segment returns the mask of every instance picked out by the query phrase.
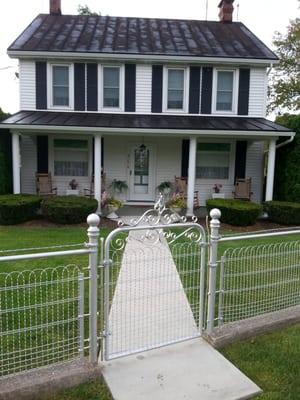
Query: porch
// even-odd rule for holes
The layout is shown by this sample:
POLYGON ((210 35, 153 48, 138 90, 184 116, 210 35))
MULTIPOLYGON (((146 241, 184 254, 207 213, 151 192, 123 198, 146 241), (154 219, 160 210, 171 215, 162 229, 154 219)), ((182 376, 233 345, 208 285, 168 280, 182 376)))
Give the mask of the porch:
POLYGON ((198 192, 200 206, 204 207, 207 199, 212 197, 213 187, 218 183, 225 198, 231 198, 236 178, 252 177, 252 200, 258 202, 264 200, 263 190, 264 178, 264 151, 267 147, 268 157, 265 200, 272 200, 273 190, 276 141, 280 136, 293 137, 293 132, 261 118, 237 117, 217 117, 193 116, 120 114, 112 115, 88 113, 44 112, 25 112, 19 113, 5 121, 4 126, 11 129, 13 148, 13 170, 14 192, 36 193, 35 172, 50 172, 58 195, 65 195, 73 178, 77 181, 79 194, 83 195, 85 190, 91 187, 92 176, 94 176, 93 196, 100 201, 103 190, 109 190, 111 183, 114 179, 126 182, 128 189, 117 196, 127 205, 150 205, 157 199, 159 183, 167 181, 174 183, 175 176, 187 177, 187 215, 193 215, 194 193, 198 192), (100 177, 105 175, 105 183, 100 177))

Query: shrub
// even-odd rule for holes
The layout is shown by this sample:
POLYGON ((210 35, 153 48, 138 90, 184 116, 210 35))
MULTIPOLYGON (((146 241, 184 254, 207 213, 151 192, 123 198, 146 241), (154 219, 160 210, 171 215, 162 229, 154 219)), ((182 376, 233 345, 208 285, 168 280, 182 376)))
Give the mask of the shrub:
POLYGON ((8 195, 0 195, 0 224, 5 225, 16 224, 24 222, 34 218, 40 206, 41 198, 35 195, 17 194, 15 195, 12 194, 8 195))
POLYGON ((218 208, 221 212, 221 221, 232 225, 241 226, 253 225, 258 217, 262 211, 262 206, 256 203, 245 201, 229 199, 211 199, 207 200, 206 204, 208 212, 214 208, 218 208))
POLYGON ((268 214, 270 220, 277 223, 288 225, 295 225, 300 224, 300 203, 285 202, 275 201, 264 202, 264 209, 268 214))
POLYGON ((83 197, 73 196, 59 196, 48 198, 43 200, 41 205, 43 214, 48 220, 56 223, 63 224, 73 224, 78 223, 85 222, 88 215, 96 211, 98 206, 97 200, 83 197))

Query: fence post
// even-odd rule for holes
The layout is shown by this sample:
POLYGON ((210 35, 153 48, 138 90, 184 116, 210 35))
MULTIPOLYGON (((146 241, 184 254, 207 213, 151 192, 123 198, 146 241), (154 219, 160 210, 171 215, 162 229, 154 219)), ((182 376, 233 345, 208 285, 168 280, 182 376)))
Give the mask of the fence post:
POLYGON ((89 226, 87 233, 89 240, 88 245, 92 252, 89 255, 89 359, 91 363, 96 364, 97 362, 97 345, 98 341, 97 339, 98 335, 97 328, 97 308, 98 270, 98 248, 99 230, 98 226, 100 222, 100 217, 96 214, 90 214, 87 218, 87 222, 89 226))
POLYGON ((218 254, 218 249, 219 233, 221 212, 217 209, 212 209, 210 212, 211 221, 210 222, 210 231, 211 229, 210 238, 210 246, 209 265, 208 263, 209 269, 208 298, 207 324, 207 333, 210 334, 214 328, 215 310, 216 288, 217 261, 218 254))

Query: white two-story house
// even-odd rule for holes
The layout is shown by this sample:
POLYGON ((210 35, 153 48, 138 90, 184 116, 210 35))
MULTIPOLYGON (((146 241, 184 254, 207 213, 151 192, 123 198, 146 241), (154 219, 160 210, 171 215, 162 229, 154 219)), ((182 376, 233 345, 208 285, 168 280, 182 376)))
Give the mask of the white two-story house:
POLYGON ((214 184, 220 184, 225 197, 231 198, 236 178, 252 177, 252 199, 258 202, 263 200, 263 162, 265 148, 269 151, 265 199, 272 200, 276 141, 281 136, 291 137, 294 133, 266 119, 267 72, 277 60, 277 56, 241 23, 232 21, 233 0, 221 0, 220 5, 219 21, 176 20, 96 16, 62 15, 60 0, 50 0, 50 13, 38 15, 8 49, 8 56, 19 59, 20 93, 20 111, 6 120, 1 126, 10 129, 12 136, 14 193, 36 193, 35 176, 37 172, 50 172, 59 195, 65 194, 72 177, 78 181, 81 195, 94 175, 94 196, 99 200, 101 196, 101 174, 105 173, 107 187, 113 179, 127 181, 128 189, 124 196, 127 204, 149 204, 157 197, 157 186, 163 181, 174 181, 175 176, 188 177, 187 215, 193 214, 193 194, 197 189, 201 206, 211 196, 214 184))

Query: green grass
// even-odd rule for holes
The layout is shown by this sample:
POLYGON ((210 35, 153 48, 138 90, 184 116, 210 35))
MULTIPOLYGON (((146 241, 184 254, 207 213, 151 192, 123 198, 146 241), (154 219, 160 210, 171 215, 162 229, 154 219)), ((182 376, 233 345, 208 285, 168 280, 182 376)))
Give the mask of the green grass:
MULTIPOLYGON (((245 341, 233 344, 225 348, 220 352, 259 386, 263 390, 263 394, 255 398, 258 400, 300 400, 300 324, 269 334, 261 336, 245 341)), ((47 400, 110 400, 111 398, 108 391, 102 382, 91 382, 72 389, 64 391, 56 395, 47 398, 47 400)))

